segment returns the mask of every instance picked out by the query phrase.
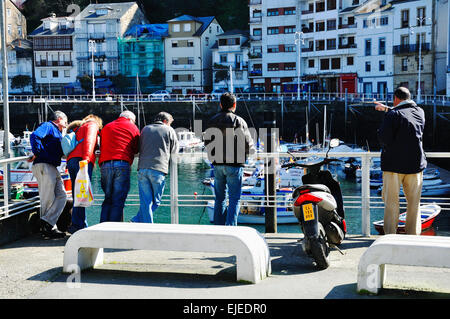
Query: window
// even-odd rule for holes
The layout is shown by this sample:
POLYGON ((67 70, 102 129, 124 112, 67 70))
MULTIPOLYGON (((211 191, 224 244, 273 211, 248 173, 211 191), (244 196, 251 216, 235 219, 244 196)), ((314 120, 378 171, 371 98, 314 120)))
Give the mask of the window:
POLYGON ((275 53, 279 52, 279 46, 277 45, 272 45, 267 47, 267 52, 270 53, 275 53))
POLYGON ((327 50, 335 50, 336 48, 336 39, 327 39, 327 50))
POLYGON ((401 46, 408 46, 409 44, 409 35, 407 34, 405 35, 401 35, 400 42, 401 46))
POLYGON ((330 19, 332 20, 327 20, 327 31, 332 30, 336 30, 336 19, 330 19))
POLYGON ((64 77, 70 77, 70 70, 64 70, 64 77))
POLYGON ((21 37, 22 35, 22 26, 17 26, 18 35, 21 37))
POLYGON ((385 55, 386 53, 386 40, 383 36, 383 38, 379 38, 379 55, 385 55))
POLYGON ((184 32, 190 32, 191 30, 191 24, 189 23, 185 23, 183 27, 184 32))
POLYGON ((269 27, 267 30, 267 34, 269 35, 278 34, 279 32, 279 31, 278 27, 269 27))
POLYGON ((401 70, 404 71, 408 71, 408 58, 403 58, 401 62, 402 62, 401 65, 401 70))
POLYGON ((417 8, 417 26, 422 26, 426 24, 425 21, 426 20, 425 13, 425 7, 419 7, 421 8, 417 8))
POLYGON ((259 29, 253 29, 253 35, 256 36, 261 36, 262 34, 262 29, 258 28, 259 29))
POLYGON ((351 57, 347 57, 347 65, 354 65, 354 57, 350 56, 351 57))
POLYGON ((9 8, 7 8, 7 17, 11 17, 11 9, 9 8))
POLYGON ((370 56, 371 54, 371 39, 366 39, 365 42, 365 56, 370 56))
POLYGON ((407 9, 401 11, 401 28, 408 28, 409 26, 409 10, 407 9))
POLYGON ((46 70, 41 70, 41 78, 46 78, 47 77, 47 73, 46 70))
POLYGON ((295 26, 288 26, 284 27, 284 33, 286 34, 295 33, 295 26))
POLYGON ((178 82, 179 80, 179 75, 172 75, 172 81, 174 82, 178 82))
POLYGON ((316 51, 320 51, 325 50, 325 40, 316 40, 316 51))
POLYGON ((58 78, 59 76, 59 72, 57 70, 53 70, 52 73, 52 77, 54 78, 58 78))
POLYGON ((285 8, 284 11, 284 15, 294 15, 296 14, 296 10, 295 7, 291 7, 293 8, 285 8))
POLYGON ((278 16, 279 14, 279 13, 278 9, 268 9, 267 12, 267 16, 278 16))
POLYGON ((325 22, 323 21, 318 21, 320 22, 316 22, 316 32, 326 31, 325 30, 325 22))
POLYGON ((296 46, 294 45, 285 45, 285 52, 295 52, 296 50, 296 46))
POLYGON ((329 70, 330 66, 329 65, 329 59, 320 59, 320 70, 329 70))
POLYGON ((178 65, 179 63, 178 62, 178 58, 172 58, 172 65, 178 65))
POLYGON ((335 10, 336 8, 336 0, 327 0, 327 10, 335 10))
POLYGON ((379 63, 379 71, 385 71, 385 62, 384 60, 380 60, 379 63))
POLYGON ((194 64, 194 58, 192 57, 188 57, 187 64, 192 65, 194 64))
POLYGON ((222 63, 226 63, 227 61, 227 54, 221 54, 220 57, 220 62, 222 63))
POLYGON ((370 61, 366 61, 365 66, 365 70, 366 72, 370 72, 371 70, 371 63, 370 61))
POLYGON ((333 70, 340 69, 340 58, 332 58, 331 61, 331 67, 333 70))
POLYGON ((279 69, 279 64, 277 63, 269 63, 268 66, 268 71, 278 71, 279 69))
POLYGON ((193 47, 194 45, 193 41, 188 41, 187 44, 188 47, 193 47))
POLYGON ((180 24, 174 24, 172 28, 172 31, 175 32, 180 32, 180 24))
POLYGON ((325 11, 325 1, 320 1, 316 2, 316 12, 321 12, 325 11))
POLYGON ((308 62, 308 67, 310 68, 314 68, 315 66, 315 60, 313 59, 309 59, 308 62))
POLYGON ((383 25, 388 25, 389 23, 389 17, 387 16, 383 16, 385 17, 381 17, 380 20, 380 25, 385 26, 383 25))
POLYGON ((209 46, 209 37, 205 37, 205 46, 209 46))
POLYGON ((9 24, 7 26, 7 31, 8 35, 12 35, 12 26, 13 25, 9 24))
POLYGON ((367 18, 364 18, 363 21, 363 28, 368 28, 368 22, 367 18))
POLYGON ((419 64, 420 66, 420 70, 423 71, 424 69, 424 57, 422 56, 420 60, 420 65, 419 63, 419 59, 420 58, 416 57, 416 60, 417 64, 416 69, 419 70, 419 64))
POLYGON ((296 68, 296 63, 285 63, 284 66, 284 70, 295 70, 296 68))
POLYGON ((178 42, 176 41, 172 41, 172 47, 178 47, 178 42))

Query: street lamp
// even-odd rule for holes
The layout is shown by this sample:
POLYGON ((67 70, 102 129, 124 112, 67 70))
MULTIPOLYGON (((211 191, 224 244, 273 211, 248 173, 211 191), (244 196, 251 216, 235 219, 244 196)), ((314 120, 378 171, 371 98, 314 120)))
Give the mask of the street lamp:
POLYGON ((92 52, 92 89, 93 101, 95 101, 95 80, 94 61, 94 53, 96 50, 96 46, 95 48, 96 43, 95 40, 90 39, 89 41, 88 39, 89 45, 89 52, 92 52))
POLYGON ((300 83, 301 71, 300 73, 301 65, 301 45, 304 44, 304 40, 303 37, 304 33, 300 31, 296 31, 295 34, 295 44, 299 45, 298 46, 298 65, 297 69, 298 73, 297 80, 297 100, 300 100, 300 83))
MULTIPOLYGON (((418 38, 419 53, 418 72, 418 77, 417 96, 417 102, 420 103, 421 101, 421 78, 422 58, 422 44, 421 42, 422 38, 421 34, 419 34, 418 38)), ((423 26, 426 20, 429 19, 431 22, 431 18, 427 17, 417 17, 416 19, 421 23, 417 26, 423 26)), ((414 27, 410 27, 410 33, 414 35, 414 27)))

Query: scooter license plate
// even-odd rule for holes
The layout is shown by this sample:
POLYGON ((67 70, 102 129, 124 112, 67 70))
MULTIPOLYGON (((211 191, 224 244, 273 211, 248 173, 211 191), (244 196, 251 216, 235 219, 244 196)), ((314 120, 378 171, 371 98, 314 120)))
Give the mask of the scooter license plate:
POLYGON ((314 214, 314 212, 312 204, 306 204, 302 206, 304 221, 308 221, 313 220, 315 219, 314 214))

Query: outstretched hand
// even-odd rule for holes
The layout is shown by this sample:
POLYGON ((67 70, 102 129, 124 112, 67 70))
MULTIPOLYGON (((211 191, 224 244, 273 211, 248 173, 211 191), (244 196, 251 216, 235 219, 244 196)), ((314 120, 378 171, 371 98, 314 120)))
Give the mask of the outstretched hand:
POLYGON ((374 104, 375 102, 375 108, 377 111, 381 111, 386 112, 388 109, 389 108, 385 105, 379 102, 375 101, 374 104))

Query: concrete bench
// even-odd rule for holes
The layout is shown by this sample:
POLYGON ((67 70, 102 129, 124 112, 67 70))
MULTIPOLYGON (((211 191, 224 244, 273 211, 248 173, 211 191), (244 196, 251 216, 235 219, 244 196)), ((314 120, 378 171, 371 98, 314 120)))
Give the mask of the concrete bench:
POLYGON ((237 281, 256 283, 265 278, 271 273, 270 254, 267 244, 263 236, 253 228, 240 226, 191 225, 169 224, 153 224, 104 222, 76 232, 68 240, 65 246, 63 273, 73 272, 73 265, 78 265, 81 270, 94 267, 103 264, 103 248, 122 249, 152 250, 227 253, 236 256, 237 272, 237 281))
POLYGON ((357 288, 358 292, 363 292, 367 291, 371 293, 377 294, 379 288, 383 287, 386 272, 385 265, 389 264, 396 265, 446 268, 450 268, 450 237, 403 235, 392 234, 383 236, 377 239, 364 253, 361 257, 359 262, 358 269, 357 288))

